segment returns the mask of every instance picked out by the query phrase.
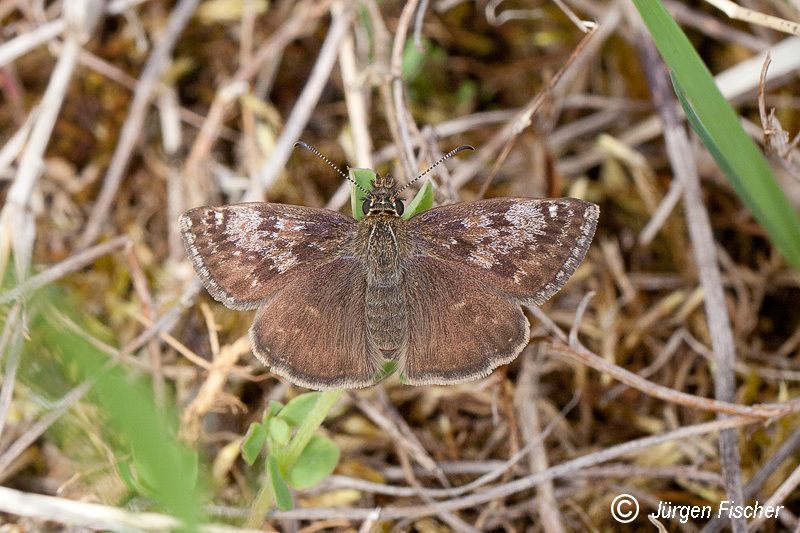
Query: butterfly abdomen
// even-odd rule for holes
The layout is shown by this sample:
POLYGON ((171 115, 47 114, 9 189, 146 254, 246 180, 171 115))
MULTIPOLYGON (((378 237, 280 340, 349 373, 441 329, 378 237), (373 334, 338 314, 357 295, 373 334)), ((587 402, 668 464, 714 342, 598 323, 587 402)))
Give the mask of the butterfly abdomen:
POLYGON ((395 217, 374 217, 365 224, 366 242, 365 251, 367 271, 367 287, 365 297, 366 320, 368 333, 373 345, 382 351, 382 357, 395 358, 405 344, 407 333, 407 324, 406 307, 402 285, 401 260, 401 248, 399 244, 395 217))

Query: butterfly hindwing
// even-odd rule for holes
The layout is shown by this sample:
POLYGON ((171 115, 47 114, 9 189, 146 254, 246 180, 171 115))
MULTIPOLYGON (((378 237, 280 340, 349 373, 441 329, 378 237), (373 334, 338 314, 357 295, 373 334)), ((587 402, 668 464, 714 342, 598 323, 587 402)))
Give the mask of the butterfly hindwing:
POLYGON ((520 305, 474 276, 473 270, 459 264, 430 257, 419 256, 410 260, 405 269, 405 299, 409 317, 408 340, 404 354, 400 360, 400 370, 408 384, 451 384, 479 378, 487 375, 495 368, 514 359, 528 342, 529 326, 520 305))
POLYGON ((355 233, 356 224, 353 219, 330 210, 269 203, 244 203, 218 207, 198 207, 185 212, 180 219, 181 233, 189 256, 204 285, 213 297, 232 309, 253 309, 277 290, 293 280, 305 275, 319 264, 329 262, 346 253, 355 233))
POLYGON ((304 276, 293 281, 262 305, 250 330, 251 343, 256 356, 275 373, 298 385, 318 390, 326 389, 362 387, 374 384, 382 363, 377 350, 371 347, 366 331, 365 310, 366 279, 362 261, 352 258, 340 258, 319 266, 304 276))
POLYGON ((522 303, 541 304, 561 288, 583 260, 595 230, 599 213, 598 205, 572 198, 551 199, 499 198, 437 207, 414 217, 408 222, 408 234, 416 253, 463 265, 470 273, 471 277, 522 303))

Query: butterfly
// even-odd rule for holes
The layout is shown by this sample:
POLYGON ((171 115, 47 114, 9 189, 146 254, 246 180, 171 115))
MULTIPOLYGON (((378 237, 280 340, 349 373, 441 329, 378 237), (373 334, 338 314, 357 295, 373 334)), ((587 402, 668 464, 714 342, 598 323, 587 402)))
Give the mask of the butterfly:
MULTIPOLYGON (((249 332, 254 355, 274 373, 295 384, 311 389, 358 388, 376 384, 386 361, 394 361, 406 383, 415 385, 460 383, 483 377, 499 366, 511 362, 529 342, 529 325, 521 306, 542 303, 563 287, 586 255, 599 217, 598 205, 577 199, 494 198, 436 207, 406 219, 400 193, 403 189, 390 176, 376 176, 369 190, 362 188, 361 220, 327 209, 258 202, 190 209, 180 217, 181 232, 189 258, 210 295, 233 310, 258 310, 249 332)), ((337 168, 313 147, 299 143, 337 168)), ((462 147, 447 154, 442 160, 468 147, 462 147)))

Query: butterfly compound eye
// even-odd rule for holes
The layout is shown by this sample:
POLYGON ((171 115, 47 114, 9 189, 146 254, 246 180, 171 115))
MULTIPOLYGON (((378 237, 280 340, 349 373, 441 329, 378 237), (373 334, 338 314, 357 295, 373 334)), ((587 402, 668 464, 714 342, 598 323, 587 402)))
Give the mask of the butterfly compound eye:
POLYGON ((394 207, 395 211, 398 216, 402 215, 404 211, 404 205, 402 200, 397 198, 394 202, 394 207))
POLYGON ((372 205, 371 200, 370 198, 366 198, 363 202, 362 207, 362 211, 364 215, 367 215, 371 209, 372 205))

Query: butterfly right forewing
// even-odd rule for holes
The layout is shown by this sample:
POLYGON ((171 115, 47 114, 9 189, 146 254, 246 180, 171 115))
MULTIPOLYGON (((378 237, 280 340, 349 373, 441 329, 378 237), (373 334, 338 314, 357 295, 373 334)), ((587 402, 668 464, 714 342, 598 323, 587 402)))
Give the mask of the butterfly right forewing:
POLYGON ((185 212, 180 218, 181 232, 187 252, 202 282, 213 297, 232 309, 254 309, 275 292, 292 281, 308 274, 310 270, 351 251, 357 224, 352 218, 330 210, 270 203, 254 202, 215 207, 198 207, 185 212))
POLYGON ((462 265, 471 273, 471 277, 523 303, 541 304, 561 288, 583 260, 593 236, 600 211, 596 204, 572 198, 550 199, 498 198, 473 202, 453 204, 432 209, 412 218, 407 225, 408 237, 417 253, 462 265))

